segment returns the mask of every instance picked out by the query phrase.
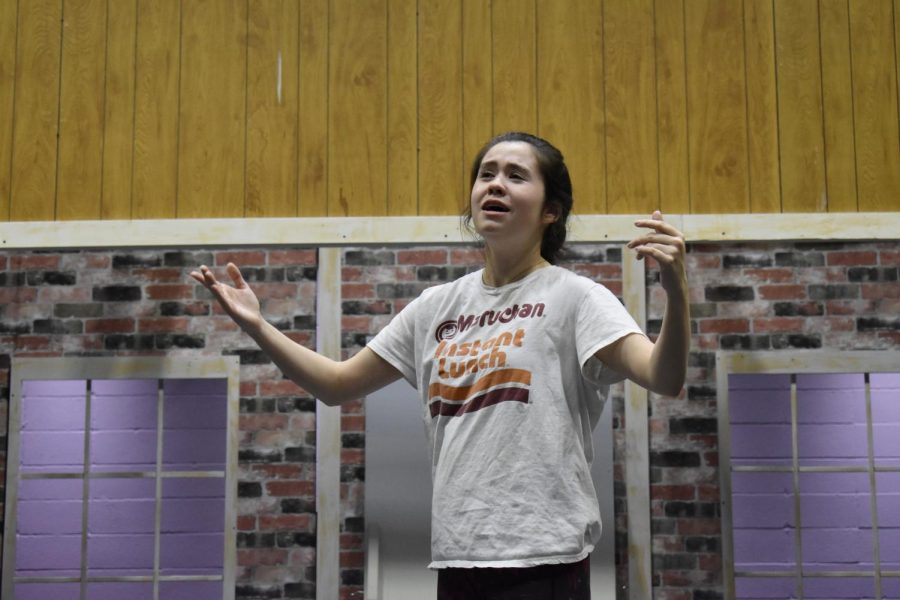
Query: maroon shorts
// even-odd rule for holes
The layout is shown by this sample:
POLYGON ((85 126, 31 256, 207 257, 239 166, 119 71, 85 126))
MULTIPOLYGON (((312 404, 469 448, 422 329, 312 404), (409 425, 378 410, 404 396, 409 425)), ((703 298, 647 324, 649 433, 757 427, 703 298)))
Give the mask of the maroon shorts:
POLYGON ((437 600, 590 600, 590 580, 589 557, 579 562, 566 564, 543 565, 523 568, 457 568, 439 569, 438 574, 437 600))

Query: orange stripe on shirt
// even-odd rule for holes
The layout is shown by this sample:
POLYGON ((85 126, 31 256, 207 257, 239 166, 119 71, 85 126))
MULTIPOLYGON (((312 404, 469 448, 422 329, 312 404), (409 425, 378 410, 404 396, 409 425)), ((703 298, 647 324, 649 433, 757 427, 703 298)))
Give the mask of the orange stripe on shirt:
POLYGON ((531 381, 531 372, 523 369, 502 369, 487 373, 471 385, 458 387, 439 383, 432 383, 429 387, 429 402, 439 397, 447 400, 464 401, 491 387, 502 384, 515 383, 530 385, 531 381))

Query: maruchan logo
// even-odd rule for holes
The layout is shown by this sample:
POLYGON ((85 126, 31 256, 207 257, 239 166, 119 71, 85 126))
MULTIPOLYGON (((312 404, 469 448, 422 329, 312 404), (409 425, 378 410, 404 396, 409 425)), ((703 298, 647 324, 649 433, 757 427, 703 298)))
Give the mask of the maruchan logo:
POLYGON ((453 339, 457 334, 474 327, 484 327, 499 322, 505 324, 517 319, 544 317, 545 303, 539 303, 533 304, 527 303, 520 305, 516 304, 496 311, 492 310, 487 310, 480 314, 461 315, 455 320, 448 320, 439 324, 435 333, 436 342, 453 339))
POLYGON ((435 337, 437 342, 453 339, 458 331, 458 325, 456 320, 448 320, 440 324, 437 328, 435 337))

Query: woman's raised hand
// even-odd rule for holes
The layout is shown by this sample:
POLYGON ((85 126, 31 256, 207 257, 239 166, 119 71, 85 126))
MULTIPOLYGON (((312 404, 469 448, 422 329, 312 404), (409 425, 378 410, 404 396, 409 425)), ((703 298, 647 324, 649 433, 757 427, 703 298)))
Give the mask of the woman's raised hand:
POLYGON ((651 230, 640 235, 628 243, 628 247, 636 251, 639 259, 649 255, 659 263, 660 273, 660 282, 667 293, 686 293, 687 285, 685 270, 685 254, 686 250, 684 236, 679 230, 664 221, 661 212, 657 210, 652 215, 650 219, 637 220, 634 225, 651 230))
POLYGON ((260 327, 264 320, 260 311, 260 304, 256 296, 242 276, 237 266, 232 263, 227 263, 226 270, 233 282, 233 286, 217 281, 211 270, 203 264, 199 270, 190 273, 191 277, 203 285, 212 293, 229 316, 245 331, 249 332, 260 327))

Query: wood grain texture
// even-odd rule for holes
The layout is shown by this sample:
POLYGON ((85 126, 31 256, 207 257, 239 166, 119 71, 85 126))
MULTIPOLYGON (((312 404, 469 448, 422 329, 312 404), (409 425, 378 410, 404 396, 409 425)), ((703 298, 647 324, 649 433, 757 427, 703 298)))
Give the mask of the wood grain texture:
POLYGON ((602 1, 598 0, 576 0, 565 4, 551 0, 538 0, 537 12, 539 53, 537 70, 538 104, 541 108, 538 134, 547 139, 564 153, 573 183, 574 209, 577 213, 605 212, 604 110, 603 89, 602 1))
POLYGON ((59 79, 60 73, 62 0, 37 0, 19 3, 17 32, 15 102, 17 108, 13 144, 10 215, 11 221, 51 220, 55 218, 57 147, 59 115, 59 79))
POLYGON ((872 0, 864 2, 851 2, 850 7, 850 21, 858 195, 859 211, 898 210, 900 195, 900 133, 898 129, 898 104, 893 12, 890 0, 872 0))
POLYGON ((495 133, 516 130, 532 132, 537 131, 539 118, 537 113, 535 68, 536 64, 536 45, 535 0, 491 0, 493 86, 494 98, 493 117, 495 133))
POLYGON ((604 63, 606 110, 606 168, 608 213, 648 214, 659 207, 659 172, 657 131, 655 50, 653 24, 653 0, 606 0, 604 4, 604 63))
POLYGON ((691 213, 736 213, 749 211, 749 185, 747 151, 745 75, 744 64, 743 15, 740 4, 715 0, 685 0, 686 60, 688 95, 689 160, 691 183, 691 213))
POLYGON ((175 218, 178 162, 178 117, 181 16, 180 2, 176 0, 160 0, 153 2, 139 2, 138 7, 135 70, 135 97, 132 208, 132 217, 140 219, 157 218, 175 218))
POLYGON ((463 149, 461 170, 463 195, 468 198, 472 182, 470 173, 471 163, 481 148, 491 137, 494 131, 493 124, 493 85, 492 76, 491 3, 483 0, 462 0, 462 62, 463 149))
POLYGON ((57 173, 58 188, 56 220, 83 220, 100 218, 102 179, 105 73, 107 33, 107 4, 105 0, 66 0, 64 6, 61 68, 59 134, 57 173))
POLYGON ((386 215, 387 205, 386 158, 387 136, 386 78, 387 62, 386 38, 387 14, 385 3, 377 0, 332 0, 331 5, 329 65, 329 93, 328 216, 386 215))
POLYGON ((17 4, 16 0, 0 0, 0 222, 9 220, 14 118, 14 101, 16 54, 17 4))
POLYGON ((418 213, 418 129, 417 66, 418 52, 417 41, 418 29, 416 0, 388 0, 388 85, 387 96, 388 130, 387 214, 392 215, 410 215, 418 213))
POLYGON ((328 169, 327 165, 329 132, 328 85, 328 45, 330 22, 330 12, 328 0, 300 0, 299 49, 299 79, 298 198, 297 215, 302 216, 326 216, 328 211, 328 169))
POLYGON ((245 208, 244 215, 250 217, 297 216, 298 107, 299 57, 297 34, 299 23, 299 3, 295 0, 254 0, 248 8, 247 71, 247 148, 245 208))
POLYGON ((773 213, 782 211, 781 175, 779 158, 777 84, 775 60, 774 17, 773 3, 769 0, 745 0, 744 7, 745 50, 747 110, 748 165, 751 212, 773 213))
POLYGON ((182 23, 178 150, 179 156, 177 213, 180 218, 244 216, 244 208, 246 144, 247 0, 191 0, 182 4, 182 23))
POLYGON ((687 111, 687 95, 685 77, 685 50, 684 9, 683 0, 655 0, 655 33, 659 171, 659 207, 663 214, 674 213, 687 213, 690 209, 690 184, 688 164, 687 111))
POLYGON ((107 0, 105 99, 103 134, 103 167, 100 219, 129 219, 132 215, 131 210, 134 134, 135 84, 135 55, 137 22, 137 0, 107 0))
POLYGON ((819 5, 821 44, 823 106, 827 200, 827 211, 850 212, 858 210, 856 183, 856 169, 849 31, 849 8, 846 0, 820 0, 819 5))
POLYGON ((463 159, 461 43, 462 34, 461 5, 455 0, 437 0, 422 7, 419 13, 419 68, 418 72, 419 98, 419 184, 418 189, 420 214, 443 215, 460 214, 469 192, 464 188, 460 172, 463 159))
POLYGON ((781 161, 782 207, 784 212, 817 212, 826 210, 825 163, 821 71, 819 48, 818 6, 817 0, 795 0, 775 4, 776 60, 778 84, 779 141, 781 161))

